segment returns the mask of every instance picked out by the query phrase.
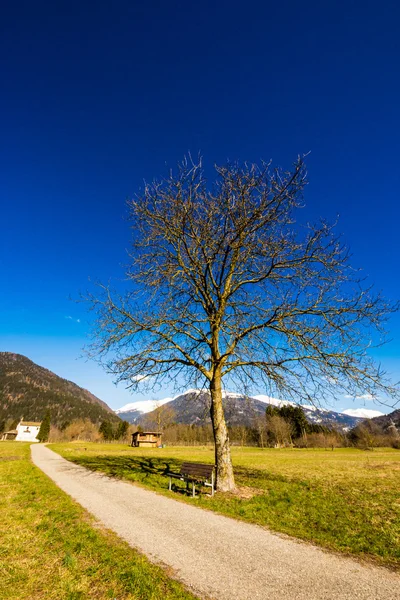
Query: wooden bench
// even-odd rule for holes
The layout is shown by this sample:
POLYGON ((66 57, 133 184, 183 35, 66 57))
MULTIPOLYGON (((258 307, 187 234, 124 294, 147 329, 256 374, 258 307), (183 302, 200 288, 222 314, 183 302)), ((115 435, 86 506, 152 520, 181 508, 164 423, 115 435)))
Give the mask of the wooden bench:
POLYGON ((215 488, 215 469, 214 465, 208 464, 184 462, 182 465, 179 473, 168 473, 169 478, 169 490, 172 491, 172 479, 175 478, 186 482, 186 488, 189 492, 189 483, 192 482, 192 497, 195 497, 195 488, 196 484, 203 486, 210 487, 211 489, 211 496, 214 496, 215 488))

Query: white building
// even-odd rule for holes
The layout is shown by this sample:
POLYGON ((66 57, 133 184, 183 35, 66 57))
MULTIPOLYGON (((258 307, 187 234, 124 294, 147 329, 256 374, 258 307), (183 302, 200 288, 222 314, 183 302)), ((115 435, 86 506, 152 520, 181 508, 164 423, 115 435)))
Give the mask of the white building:
POLYGON ((17 441, 39 442, 39 440, 36 439, 42 422, 37 422, 23 421, 21 420, 17 426, 17 435, 15 439, 17 441))

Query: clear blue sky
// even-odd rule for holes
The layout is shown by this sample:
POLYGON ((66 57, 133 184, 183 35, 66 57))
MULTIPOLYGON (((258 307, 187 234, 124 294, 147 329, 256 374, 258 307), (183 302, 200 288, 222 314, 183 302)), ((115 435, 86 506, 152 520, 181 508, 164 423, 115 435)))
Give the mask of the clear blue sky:
MULTIPOLYGON (((68 300, 87 288, 89 277, 105 280, 121 276, 129 234, 125 216, 125 199, 135 194, 143 180, 161 176, 188 152, 203 152, 207 166, 230 159, 256 161, 263 158, 287 167, 299 153, 311 152, 308 161, 310 184, 306 191, 307 216, 333 218, 340 213, 339 227, 353 250, 354 261, 390 299, 400 298, 400 279, 398 273, 400 207, 399 199, 400 115, 400 5, 396 2, 343 1, 219 2, 45 2, 39 1, 3 4, 0 28, 1 91, 0 98, 1 129, 0 349, 19 352, 96 393, 114 408, 134 399, 114 384, 97 366, 78 359, 88 329, 85 308, 68 300)), ((393 341, 377 354, 385 367, 400 379, 400 319, 398 315, 389 322, 393 341)), ((339 401, 337 408, 351 407, 348 401, 339 401)))

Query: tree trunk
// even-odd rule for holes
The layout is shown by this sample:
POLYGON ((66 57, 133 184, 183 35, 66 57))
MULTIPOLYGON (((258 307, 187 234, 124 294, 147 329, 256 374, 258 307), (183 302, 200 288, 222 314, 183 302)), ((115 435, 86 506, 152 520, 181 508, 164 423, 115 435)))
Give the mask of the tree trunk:
POLYGON ((216 489, 223 492, 234 491, 236 489, 231 459, 229 439, 228 431, 225 419, 222 401, 222 383, 220 374, 216 374, 210 383, 211 403, 210 411, 213 428, 215 447, 215 461, 217 472, 216 489))

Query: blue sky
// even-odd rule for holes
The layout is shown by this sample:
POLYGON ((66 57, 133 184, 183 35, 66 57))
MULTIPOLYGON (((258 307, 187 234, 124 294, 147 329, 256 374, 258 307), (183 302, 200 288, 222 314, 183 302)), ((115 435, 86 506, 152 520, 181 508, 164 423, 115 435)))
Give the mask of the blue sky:
MULTIPOLYGON (((216 2, 189 3, 177 2, 39 2, 16 2, 4 7, 0 26, 1 93, 0 104, 1 125, 0 349, 21 353, 89 389, 115 408, 136 398, 119 388, 94 364, 79 359, 88 329, 85 307, 70 300, 88 287, 88 278, 106 280, 122 276, 130 232, 125 217, 125 200, 135 194, 144 180, 161 176, 188 152, 202 152, 207 166, 230 159, 254 161, 273 158, 274 163, 288 167, 298 154, 308 152, 309 184, 306 192, 307 218, 340 216, 339 227, 351 247, 354 262, 392 301, 400 297, 398 257, 400 122, 400 37, 398 33, 400 6, 395 2, 216 2)), ((389 325, 392 342, 375 355, 396 379, 400 379, 400 317, 395 315, 389 325)), ((349 408, 353 403, 340 399, 336 408, 349 408)))

